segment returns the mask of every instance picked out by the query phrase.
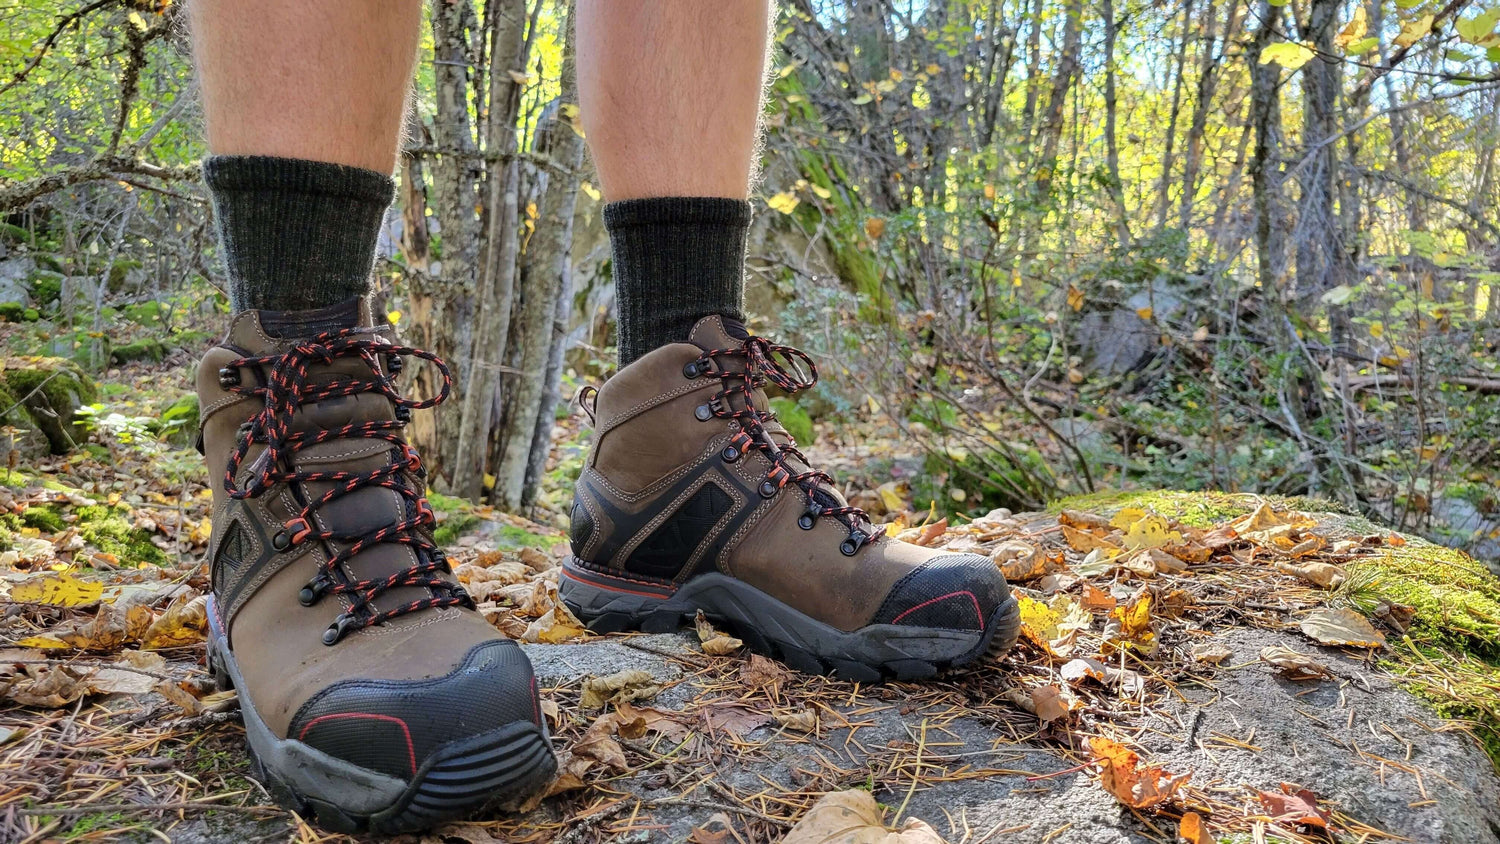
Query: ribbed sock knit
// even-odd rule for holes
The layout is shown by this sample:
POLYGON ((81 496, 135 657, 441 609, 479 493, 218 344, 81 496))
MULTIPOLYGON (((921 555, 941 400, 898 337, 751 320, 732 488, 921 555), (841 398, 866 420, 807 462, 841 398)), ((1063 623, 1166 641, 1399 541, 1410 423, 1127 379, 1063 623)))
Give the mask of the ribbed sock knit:
POLYGON ((751 209, 748 201, 707 197, 670 197, 625 200, 606 205, 603 215, 612 246, 612 266, 618 304, 618 363, 622 367, 662 345, 685 341, 693 325, 703 317, 716 314, 743 321, 743 268, 751 209))
POLYGON ((232 310, 300 311, 330 307, 367 294, 382 217, 394 197, 394 183, 389 176, 365 169, 324 162, 261 156, 215 156, 206 160, 202 170, 212 198, 219 237, 230 284, 232 310))

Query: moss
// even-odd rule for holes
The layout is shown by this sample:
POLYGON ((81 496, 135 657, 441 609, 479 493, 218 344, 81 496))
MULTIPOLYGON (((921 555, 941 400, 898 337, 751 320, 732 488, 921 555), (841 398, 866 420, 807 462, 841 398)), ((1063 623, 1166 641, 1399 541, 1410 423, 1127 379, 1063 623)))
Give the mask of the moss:
MULTIPOLYGON (((1057 500, 1048 505, 1048 511, 1054 513, 1067 509, 1110 515, 1127 507, 1148 509, 1192 527, 1206 528, 1251 512, 1262 502, 1268 502, 1278 509, 1292 509, 1307 512, 1348 514, 1347 510, 1337 503, 1321 499, 1305 497, 1265 496, 1245 493, 1197 492, 1170 490, 1108 490, 1057 500)), ((1376 531, 1375 526, 1370 525, 1364 532, 1376 531)))
POLYGON ((78 408, 98 401, 98 387, 75 363, 57 358, 39 358, 7 363, 2 376, 5 388, 23 402, 31 412, 32 421, 45 435, 54 454, 63 454, 87 440, 87 429, 72 417, 78 408))
POLYGON ((28 309, 21 303, 16 302, 4 302, 0 304, 0 319, 10 323, 17 323, 22 322, 28 309))
POLYGON ((456 513, 448 516, 434 531, 434 539, 441 546, 451 545, 457 538, 468 531, 481 521, 478 517, 470 513, 456 513))
POLYGON ((60 273, 49 270, 36 270, 28 278, 27 283, 36 302, 44 308, 49 307, 60 300, 62 285, 62 277, 60 273))
POLYGON ((25 526, 34 528, 49 533, 56 533, 64 530, 66 525, 60 513, 53 507, 49 505, 30 505, 19 515, 25 526))
POLYGON ((814 439, 814 430, 812 420, 808 413, 803 409, 792 399, 781 397, 770 399, 771 408, 781 423, 792 436, 799 445, 810 445, 814 439))
POLYGON ((114 347, 110 350, 110 359, 116 363, 123 363, 142 360, 148 360, 154 362, 159 362, 165 358, 168 352, 167 344, 159 340, 148 338, 114 347))
POLYGON ((194 393, 188 393, 181 396, 161 412, 158 419, 173 441, 185 444, 192 442, 198 433, 200 422, 200 409, 198 396, 194 393))
POLYGON ((545 549, 559 541, 559 536, 531 532, 515 525, 503 525, 495 538, 499 549, 504 550, 514 550, 526 547, 545 549))
POLYGON ((134 528, 126 518, 129 512, 127 507, 114 508, 103 505, 93 505, 79 508, 75 511, 78 517, 77 527, 79 536, 102 551, 114 555, 127 564, 150 563, 156 565, 162 565, 168 562, 166 555, 151 542, 150 534, 146 530, 134 528))

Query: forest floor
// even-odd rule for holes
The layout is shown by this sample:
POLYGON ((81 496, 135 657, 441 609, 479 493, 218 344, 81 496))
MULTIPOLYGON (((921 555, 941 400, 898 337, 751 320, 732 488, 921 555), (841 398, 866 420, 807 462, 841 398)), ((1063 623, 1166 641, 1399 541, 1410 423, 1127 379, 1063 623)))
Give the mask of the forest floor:
MULTIPOLYGON (((436 496, 435 502, 457 571, 497 629, 522 641, 536 668, 563 773, 540 805, 402 839, 407 842, 779 841, 802 820, 791 841, 841 841, 809 827, 810 810, 822 796, 863 789, 880 801, 888 825, 918 817, 948 842, 1451 841, 1500 841, 1500 581, 1466 555, 1392 532, 1314 501, 1200 493, 1089 496, 1040 513, 997 512, 955 525, 897 503, 889 531, 919 544, 988 553, 1007 572, 1022 604, 1023 640, 1008 657, 922 683, 869 685, 803 675, 743 650, 730 631, 599 637, 584 633, 556 601, 556 564, 566 545, 557 527, 436 496)), ((100 423, 89 449, 0 472, 0 841, 344 841, 269 803, 249 771, 233 693, 215 690, 202 661, 210 491, 191 447, 133 436, 129 418, 158 416, 182 390, 180 368, 136 367, 114 372, 107 400, 125 422, 100 423)), ((542 502, 550 512, 582 447, 567 423, 542 502)))

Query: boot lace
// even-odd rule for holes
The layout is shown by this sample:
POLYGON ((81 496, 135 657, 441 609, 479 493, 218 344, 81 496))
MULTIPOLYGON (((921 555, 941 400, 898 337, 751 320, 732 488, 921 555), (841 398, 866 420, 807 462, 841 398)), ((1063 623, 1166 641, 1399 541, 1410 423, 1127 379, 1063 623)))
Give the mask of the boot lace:
POLYGON ((323 643, 333 645, 350 632, 426 609, 475 605, 464 589, 440 576, 451 572, 445 556, 423 528, 435 524, 435 514, 422 493, 423 484, 410 485, 403 473, 423 478, 420 458, 401 436, 411 411, 433 407, 449 397, 452 385, 450 370, 437 355, 414 347, 389 345, 370 328, 327 331, 280 354, 238 358, 219 370, 220 384, 230 392, 263 398, 265 406, 246 422, 223 479, 229 497, 242 500, 261 496, 277 486, 325 482, 338 484, 322 495, 308 500, 272 539, 273 548, 283 552, 310 542, 339 542, 345 547, 328 555, 298 598, 304 606, 312 606, 325 595, 347 595, 351 604, 324 633, 323 643), (352 532, 320 529, 315 518, 319 507, 372 485, 392 490, 405 499, 407 517, 367 532, 352 532), (388 465, 364 472, 291 470, 292 456, 302 449, 335 439, 382 439, 398 447, 401 456, 388 465), (292 420, 302 404, 372 392, 386 396, 395 406, 395 419, 353 423, 312 433, 291 431, 292 420), (408 545, 420 562, 384 578, 358 580, 345 575, 340 566, 368 548, 381 543, 408 545), (434 363, 444 380, 438 395, 422 400, 404 399, 393 384, 406 355, 434 363), (314 385, 306 383, 310 366, 330 363, 341 358, 359 358, 369 365, 371 376, 314 385), (384 591, 404 587, 431 589, 431 596, 377 612, 371 602, 384 591), (242 366, 268 369, 264 386, 247 387, 239 384, 242 366), (249 473, 242 486, 237 479, 251 447, 257 444, 266 447, 249 465, 249 473), (380 355, 384 355, 388 376, 380 375, 380 355))
POLYGON ((819 470, 796 471, 786 460, 793 456, 804 466, 811 466, 788 433, 784 444, 772 437, 764 424, 777 418, 773 412, 756 408, 752 394, 770 382, 790 395, 812 387, 818 380, 817 366, 807 354, 793 347, 775 344, 762 337, 749 336, 740 347, 709 350, 685 366, 684 373, 688 378, 713 377, 722 380, 722 388, 707 405, 714 416, 736 421, 740 427, 722 453, 723 459, 731 463, 752 449, 762 452, 773 465, 758 490, 763 497, 772 498, 789 484, 796 484, 806 495, 809 504, 797 522, 802 529, 812 530, 818 518, 834 518, 849 530, 848 538, 840 545, 841 552, 850 557, 884 533, 873 528, 864 510, 842 503, 825 489, 836 486, 832 477, 819 470), (744 371, 719 366, 719 358, 744 358, 744 371))

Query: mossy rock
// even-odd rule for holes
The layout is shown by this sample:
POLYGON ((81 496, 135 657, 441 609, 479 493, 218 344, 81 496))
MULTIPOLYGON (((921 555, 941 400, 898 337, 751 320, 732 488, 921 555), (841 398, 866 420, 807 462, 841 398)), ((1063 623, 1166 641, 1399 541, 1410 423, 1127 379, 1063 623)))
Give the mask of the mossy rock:
POLYGON ((124 507, 111 507, 104 505, 91 505, 78 508, 74 511, 78 518, 75 524, 80 537, 103 552, 114 555, 125 564, 149 563, 155 565, 163 565, 168 562, 165 553, 151 542, 151 535, 147 530, 135 528, 128 520, 129 509, 124 507))
POLYGON ((136 361, 147 360, 153 362, 161 362, 167 355, 169 350, 166 343, 160 340, 147 338, 118 346, 112 347, 109 354, 112 362, 119 364, 136 361))
POLYGON ((199 399, 196 393, 186 393, 162 410, 159 417, 160 421, 167 431, 172 441, 184 445, 192 443, 196 438, 199 431, 200 421, 200 410, 199 399))
POLYGON ((1053 512, 1070 509, 1110 516, 1127 506, 1146 509, 1193 527, 1209 528, 1254 511, 1262 503, 1307 513, 1319 524, 1316 532, 1334 540, 1378 534, 1397 537, 1382 544, 1377 555, 1362 557, 1344 566, 1349 578, 1331 600, 1358 608, 1368 614, 1382 601, 1410 606, 1415 611, 1409 628, 1399 640, 1391 640, 1383 666, 1397 676, 1403 687, 1428 702, 1440 716, 1466 722, 1500 771, 1500 649, 1500 580, 1483 564, 1462 551, 1392 531, 1325 499, 1182 491, 1099 492, 1060 500, 1048 507, 1053 512))
POLYGON ((15 302, 0 303, 0 319, 11 323, 34 322, 40 320, 40 313, 37 309, 28 307, 21 303, 15 302))
POLYGON ((76 418, 77 409, 98 401, 98 386, 76 363, 58 358, 4 359, 0 374, 0 389, 14 397, 5 407, 17 402, 26 410, 28 427, 38 430, 44 435, 53 454, 67 453, 87 441, 88 431, 76 418))
POLYGON ((809 414, 792 399, 783 397, 770 398, 771 409, 776 415, 781 424, 799 445, 809 445, 814 441, 815 433, 812 420, 809 414))
POLYGON ((27 284, 31 291, 34 300, 45 309, 53 306, 60 300, 63 276, 59 271, 37 269, 28 277, 27 284))

